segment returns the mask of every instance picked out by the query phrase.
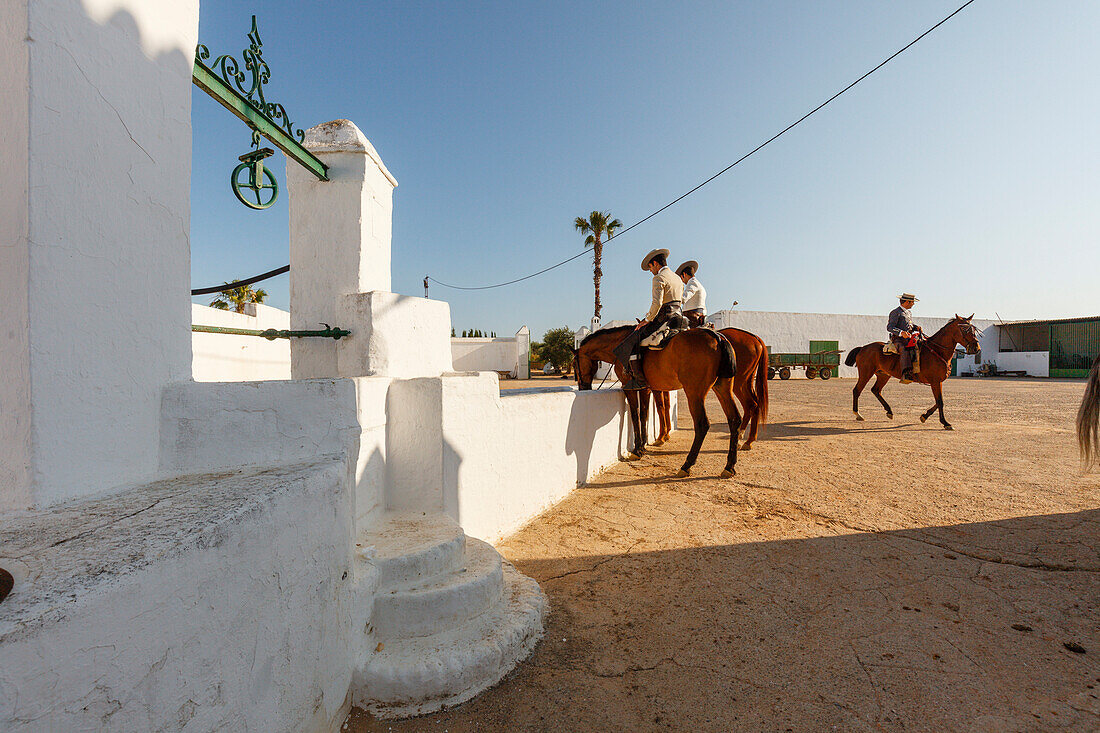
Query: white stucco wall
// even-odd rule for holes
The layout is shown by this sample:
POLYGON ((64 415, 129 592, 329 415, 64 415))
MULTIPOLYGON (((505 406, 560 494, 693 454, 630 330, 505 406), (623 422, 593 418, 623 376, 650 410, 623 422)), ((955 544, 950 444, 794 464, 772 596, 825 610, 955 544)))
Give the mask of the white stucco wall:
POLYGON ((62 503, 51 510, 0 517, 0 549, 22 556, 26 572, 0 607, 0 730, 16 733, 48 731, 337 731, 344 718, 353 668, 369 658, 376 645, 365 631, 379 572, 353 555, 352 495, 347 488, 347 466, 342 459, 317 459, 297 466, 179 478, 93 500, 62 503))
POLYGON ((1043 377, 1049 377, 1049 352, 1001 352, 991 359, 987 359, 983 361, 991 361, 996 364, 999 369, 1006 371, 1026 371, 1028 376, 1043 377))
POLYGON ((516 350, 517 346, 515 337, 481 338, 456 337, 451 339, 451 349, 453 366, 456 371, 501 371, 514 373, 518 364, 516 350))
MULTIPOLYGON (((857 377, 857 368, 844 366, 844 359, 850 349, 875 341, 883 341, 887 338, 886 325, 888 311, 882 315, 828 314, 723 310, 708 316, 707 321, 712 322, 719 328, 736 327, 753 333, 761 338, 773 353, 807 353, 810 340, 836 340, 841 350, 839 372, 840 377, 857 377)), ((997 335, 992 321, 976 319, 972 323, 985 332, 980 341, 984 360, 997 353, 997 335)), ((914 321, 930 335, 947 323, 951 317, 928 317, 915 314, 914 321)), ((805 378, 804 370, 794 370, 792 378, 805 378)), ((958 360, 961 372, 964 363, 973 363, 973 357, 958 360)))
MULTIPOLYGON (((286 380, 291 378, 290 343, 287 339, 268 340, 260 337, 192 332, 192 375, 194 380, 204 382, 286 380)), ((192 323, 198 325, 264 330, 271 328, 281 330, 290 329, 290 316, 289 312, 261 304, 247 304, 244 314, 212 308, 204 305, 192 304, 192 323)))
POLYGON ((81 494, 94 494, 154 477, 161 387, 190 375, 189 234, 191 147, 191 75, 198 28, 198 0, 150 3, 139 0, 12 0, 3 5, 0 99, 4 123, 0 174, 3 178, 0 314, 5 355, 0 430, 0 507, 44 506, 81 494))
MULTIPOLYGON (((512 532, 627 454, 632 433, 622 390, 579 391, 569 388, 500 391, 495 373, 446 376, 440 380, 441 412, 442 503, 444 510, 458 522, 468 534, 494 541, 512 532)), ((649 434, 655 437, 657 428, 656 412, 651 408, 649 434)), ((677 406, 673 395, 672 420, 675 426, 677 406)))

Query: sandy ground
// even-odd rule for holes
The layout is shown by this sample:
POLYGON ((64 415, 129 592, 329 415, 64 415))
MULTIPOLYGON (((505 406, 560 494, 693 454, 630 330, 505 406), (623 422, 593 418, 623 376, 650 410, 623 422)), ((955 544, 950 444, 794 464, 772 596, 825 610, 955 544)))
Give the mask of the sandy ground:
MULTIPOLYGON (((951 433, 915 417, 933 403, 927 387, 890 384, 884 392, 897 417, 891 421, 868 393, 860 404, 867 422, 855 423, 850 412, 852 380, 771 382, 771 425, 753 451, 740 454, 737 477, 719 481, 727 437, 724 424, 712 427, 693 477, 672 479, 692 438, 686 408, 674 439, 639 463, 620 463, 500 544, 502 553, 542 585, 553 605, 545 637, 530 658, 496 687, 457 709, 406 721, 376 721, 355 710, 347 728, 353 731, 456 731, 483 730, 584 731, 702 730, 709 731, 1100 731, 1100 474, 1080 475, 1070 425, 1083 389, 1082 382, 952 379, 944 388, 951 433)), ((712 397, 707 410, 716 423, 720 412, 712 397)))

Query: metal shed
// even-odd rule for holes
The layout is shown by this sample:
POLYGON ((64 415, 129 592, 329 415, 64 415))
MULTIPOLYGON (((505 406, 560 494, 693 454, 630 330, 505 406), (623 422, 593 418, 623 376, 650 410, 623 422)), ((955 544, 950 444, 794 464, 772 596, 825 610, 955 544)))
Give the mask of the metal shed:
POLYGON ((999 351, 1004 352, 1049 352, 1049 377, 1085 378, 1093 361, 1100 352, 1100 316, 1045 320, 1014 321, 999 324, 999 351))

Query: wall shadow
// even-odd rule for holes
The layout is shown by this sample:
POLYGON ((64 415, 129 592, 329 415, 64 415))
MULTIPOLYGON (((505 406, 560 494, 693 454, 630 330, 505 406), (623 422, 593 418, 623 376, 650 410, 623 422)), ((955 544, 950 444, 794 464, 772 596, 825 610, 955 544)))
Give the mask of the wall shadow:
MULTIPOLYGON (((360 727, 355 730, 428 730, 444 722, 452 732, 480 727, 534 730, 1097 730, 1100 723, 1100 626, 1100 510, 968 524, 647 551, 513 560, 522 572, 536 578, 550 597, 552 610, 545 637, 533 656, 497 687, 456 710, 382 728, 360 727)), ((521 533, 511 545, 522 549, 527 539, 521 533)), ((842 526, 821 530, 847 532, 842 526)))

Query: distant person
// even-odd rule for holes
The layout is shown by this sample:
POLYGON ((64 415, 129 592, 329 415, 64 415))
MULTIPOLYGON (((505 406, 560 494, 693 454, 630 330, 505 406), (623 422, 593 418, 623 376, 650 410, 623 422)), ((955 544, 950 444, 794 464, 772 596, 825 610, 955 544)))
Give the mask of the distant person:
POLYGON ((654 333, 667 322, 672 321, 672 326, 676 327, 683 321, 682 306, 683 285, 667 265, 668 249, 654 249, 642 259, 641 268, 653 273, 651 306, 644 318, 635 328, 613 351, 628 374, 628 379, 622 389, 639 390, 648 388, 641 366, 641 356, 638 349, 640 342, 654 333))
POLYGON ((695 327, 703 325, 707 314, 705 305, 706 293, 705 289, 696 276, 698 269, 698 261, 690 260, 678 266, 676 273, 684 284, 682 296, 683 300, 683 314, 687 319, 690 326, 695 327))
POLYGON ((914 380, 914 359, 917 346, 917 335, 923 333, 921 327, 913 323, 910 310, 918 300, 912 293, 904 293, 899 296, 900 305, 889 314, 887 327, 892 343, 899 354, 901 361, 903 385, 914 380))

